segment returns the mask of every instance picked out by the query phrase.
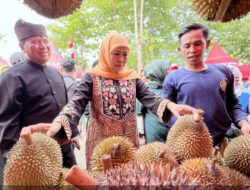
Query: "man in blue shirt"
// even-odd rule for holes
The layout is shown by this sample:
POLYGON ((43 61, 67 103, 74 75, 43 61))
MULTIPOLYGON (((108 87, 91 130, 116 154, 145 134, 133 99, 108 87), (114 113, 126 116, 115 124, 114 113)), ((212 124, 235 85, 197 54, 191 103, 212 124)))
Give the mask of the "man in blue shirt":
MULTIPOLYGON (((234 78, 230 68, 220 65, 208 65, 203 62, 204 52, 209 47, 210 41, 208 37, 209 30, 206 26, 199 23, 192 23, 183 28, 179 34, 179 45, 178 50, 180 54, 182 54, 185 59, 186 63, 185 67, 177 70, 166 77, 163 86, 163 96, 179 104, 186 104, 205 111, 204 120, 213 138, 214 146, 219 145, 223 140, 228 129, 230 128, 231 122, 233 122, 241 128, 242 134, 250 134, 250 125, 246 118, 246 114, 242 109, 237 98, 234 93, 234 78)), ((174 123, 177 118, 173 117, 172 118, 170 125, 174 123)))

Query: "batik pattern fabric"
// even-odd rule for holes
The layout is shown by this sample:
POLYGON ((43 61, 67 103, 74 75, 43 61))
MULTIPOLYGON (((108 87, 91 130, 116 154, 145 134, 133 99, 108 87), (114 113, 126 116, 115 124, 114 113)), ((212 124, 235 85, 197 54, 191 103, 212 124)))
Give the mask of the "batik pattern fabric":
POLYGON ((90 164, 91 156, 95 146, 106 138, 113 136, 123 136, 129 138, 130 141, 134 143, 135 147, 138 147, 138 142, 136 126, 135 106, 136 104, 136 80, 118 80, 106 79, 93 75, 93 95, 91 105, 90 117, 87 129, 86 150, 86 154, 87 168, 90 168, 90 164))

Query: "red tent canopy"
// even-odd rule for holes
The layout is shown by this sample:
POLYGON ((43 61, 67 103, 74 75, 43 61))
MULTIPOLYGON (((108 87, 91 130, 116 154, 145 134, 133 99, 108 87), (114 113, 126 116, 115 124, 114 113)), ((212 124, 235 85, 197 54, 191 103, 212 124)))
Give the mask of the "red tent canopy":
POLYGON ((229 65, 233 65, 238 67, 242 74, 242 80, 248 80, 248 79, 250 76, 250 65, 243 65, 241 64, 236 60, 232 58, 228 55, 225 52, 219 45, 215 40, 215 42, 211 50, 205 62, 205 63, 210 64, 223 64, 229 66, 229 65))
POLYGON ((242 74, 242 80, 244 81, 248 81, 246 80, 250 79, 250 65, 244 65, 246 64, 237 66, 242 74))
POLYGON ((0 56, 0 65, 9 65, 7 61, 5 60, 0 56))
POLYGON ((239 65, 239 62, 236 60, 235 60, 225 53, 225 52, 219 45, 216 41, 215 41, 212 48, 211 47, 211 51, 210 51, 208 56, 205 62, 205 63, 210 64, 222 64, 229 65, 227 64, 234 65, 239 65))
POLYGON ((51 38, 50 42, 51 54, 50 58, 48 62, 48 66, 49 65, 55 68, 60 72, 61 72, 61 68, 60 61, 64 59, 63 58, 58 51, 54 42, 53 38, 51 38))

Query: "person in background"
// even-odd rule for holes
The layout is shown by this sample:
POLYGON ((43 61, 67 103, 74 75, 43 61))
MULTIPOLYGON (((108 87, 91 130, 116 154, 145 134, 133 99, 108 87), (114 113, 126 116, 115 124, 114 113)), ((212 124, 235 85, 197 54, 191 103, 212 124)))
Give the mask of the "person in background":
POLYGON ((77 86, 77 82, 75 78, 76 74, 76 72, 75 61, 73 59, 69 58, 65 58, 60 62, 62 69, 63 80, 64 80, 66 87, 68 98, 68 100, 71 100, 76 90, 77 86))
MULTIPOLYGON (((234 78, 232 72, 228 67, 221 65, 206 65, 203 60, 205 51, 209 46, 210 42, 208 39, 209 28, 201 23, 192 23, 182 28, 182 29, 178 36, 179 40, 179 45, 178 50, 180 54, 182 54, 186 62, 185 67, 177 70, 168 75, 164 81, 163 88, 163 96, 178 104, 186 104, 196 108, 204 110, 204 121, 208 128, 213 140, 214 146, 219 146, 225 137, 226 133, 229 129, 233 121, 239 128, 240 126, 242 134, 250 134, 250 125, 246 117, 246 113, 242 110, 237 98, 234 93, 234 78)), ((172 126, 176 119, 174 116, 169 124, 172 126)))
POLYGON ((26 58, 25 59, 25 55, 24 52, 17 52, 13 53, 10 57, 10 64, 13 65, 14 65, 24 62, 26 58))
MULTIPOLYGON (((243 111, 245 111, 249 117, 249 110, 248 110, 250 102, 250 95, 247 91, 243 91, 242 73, 240 71, 238 67, 230 65, 229 68, 231 69, 234 76, 234 87, 235 95, 239 98, 239 102, 242 106, 243 111)), ((239 128, 232 124, 229 130, 227 131, 226 136, 229 140, 230 141, 234 138, 241 135, 242 134, 239 128)))
MULTIPOLYGON (((166 138, 169 130, 170 129, 168 125, 163 123, 162 122, 159 118, 148 109, 139 102, 138 102, 136 106, 137 122, 139 134, 139 136, 141 140, 142 145, 144 141, 143 139, 145 135, 146 144, 147 143, 153 142, 155 141, 166 142, 166 138)), ((162 86, 166 75, 171 72, 171 62, 166 60, 155 60, 148 64, 145 68, 145 77, 149 82, 145 84, 156 94, 162 96, 162 86)))
POLYGON ((136 71, 125 66, 127 62, 130 50, 128 40, 123 36, 119 34, 111 34, 106 36, 102 42, 99 55, 99 64, 92 69, 85 72, 74 96, 72 100, 66 105, 62 111, 51 124, 38 124, 35 126, 29 126, 22 131, 29 130, 39 131, 47 130, 46 134, 52 136, 58 132, 64 126, 69 126, 66 131, 70 132, 71 128, 77 125, 89 101, 90 103, 90 117, 87 128, 86 147, 86 154, 87 168, 90 169, 91 155, 96 145, 105 139, 112 136, 123 136, 127 138, 133 143, 135 147, 138 147, 138 134, 136 124, 136 98, 147 107, 161 119, 165 122, 167 122, 171 116, 171 112, 178 117, 181 114, 190 113, 195 113, 196 109, 186 105, 178 105, 153 93, 144 83, 140 78, 136 71))
MULTIPOLYGON (((67 103, 67 95, 65 85, 61 74, 53 68, 47 65, 47 63, 50 57, 50 48, 45 27, 42 25, 29 23, 19 18, 15 25, 15 32, 19 41, 19 45, 26 57, 23 62, 11 67, 4 73, 0 79, 0 149, 5 161, 8 157, 8 153, 15 143, 19 140, 20 132, 24 127, 42 122, 45 123, 52 122, 58 114, 67 103)), ((70 142, 66 141, 64 129, 61 129, 55 138, 58 139, 61 146, 63 158, 63 167, 69 168, 76 164, 74 153, 70 142)), ((79 133, 75 127, 73 133, 79 133)))
POLYGON ((242 106, 242 108, 245 112, 249 114, 249 112, 248 108, 250 103, 249 101, 250 95, 248 91, 244 91, 243 86, 242 78, 242 74, 239 69, 238 67, 234 66, 229 66, 231 69, 233 73, 234 77, 234 87, 236 96, 239 98, 239 102, 242 106))
MULTIPOLYGON (((77 86, 77 82, 75 78, 76 74, 76 69, 75 62, 73 59, 69 58, 65 58, 60 62, 62 70, 63 79, 65 84, 68 98, 69 102, 71 100, 73 96, 76 91, 77 86)), ((80 146, 79 140, 77 135, 81 134, 80 133, 80 129, 77 130, 79 130, 79 134, 76 134, 72 135, 71 139, 71 143, 74 149, 74 147, 76 147, 80 150, 81 147, 80 146)))

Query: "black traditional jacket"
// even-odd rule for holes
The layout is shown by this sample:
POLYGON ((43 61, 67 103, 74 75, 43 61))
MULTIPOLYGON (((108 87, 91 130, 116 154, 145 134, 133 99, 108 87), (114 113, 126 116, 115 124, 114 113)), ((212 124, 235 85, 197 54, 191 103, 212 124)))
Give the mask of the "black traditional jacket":
POLYGON ((24 126, 40 123, 51 123, 67 102, 67 97, 65 85, 61 74, 53 68, 48 66, 43 66, 27 60, 26 61, 10 68, 0 77, 0 149, 5 159, 6 159, 8 152, 17 141, 18 141, 21 130, 24 126))

